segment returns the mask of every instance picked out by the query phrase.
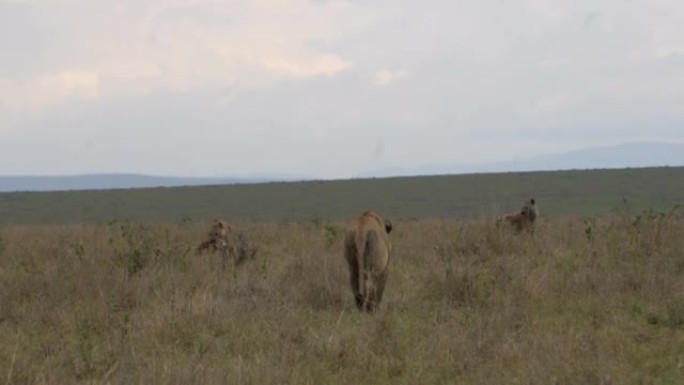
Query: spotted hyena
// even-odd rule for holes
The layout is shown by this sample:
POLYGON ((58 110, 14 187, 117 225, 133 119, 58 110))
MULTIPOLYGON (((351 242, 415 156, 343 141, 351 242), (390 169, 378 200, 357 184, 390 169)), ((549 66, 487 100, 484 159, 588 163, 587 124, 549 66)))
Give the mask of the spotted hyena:
POLYGON ((534 199, 530 199, 524 203, 519 212, 510 213, 499 217, 497 221, 498 224, 509 223, 516 231, 521 232, 524 230, 533 233, 536 220, 539 215, 538 208, 534 199))
POLYGON ((206 238, 197 248, 197 254, 209 252, 220 252, 225 260, 231 258, 238 264, 243 262, 248 259, 253 259, 256 254, 256 248, 251 245, 247 237, 244 233, 234 231, 233 228, 224 221, 216 219, 212 224, 206 238))

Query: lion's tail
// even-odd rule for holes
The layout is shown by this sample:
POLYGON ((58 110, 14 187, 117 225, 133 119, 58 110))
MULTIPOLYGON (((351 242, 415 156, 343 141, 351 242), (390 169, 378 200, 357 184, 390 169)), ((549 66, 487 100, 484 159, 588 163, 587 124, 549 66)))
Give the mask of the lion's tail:
POLYGON ((378 251, 378 247, 380 240, 376 231, 368 231, 363 238, 363 243, 360 254, 361 260, 359 264, 360 274, 361 272, 360 278, 361 292, 364 298, 364 303, 375 300, 374 295, 375 290, 373 276, 372 278, 373 270, 374 258, 378 251))
POLYGON ((367 233, 360 231, 358 236, 356 238, 356 264, 358 276, 358 291, 361 295, 365 301, 365 274, 364 276, 365 268, 365 258, 367 238, 367 233))

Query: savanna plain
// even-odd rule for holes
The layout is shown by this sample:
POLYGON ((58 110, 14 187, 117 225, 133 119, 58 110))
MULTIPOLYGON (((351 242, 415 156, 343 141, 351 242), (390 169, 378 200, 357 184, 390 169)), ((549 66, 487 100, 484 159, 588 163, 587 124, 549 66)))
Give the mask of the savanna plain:
POLYGON ((119 384, 144 383, 329 384, 340 383, 595 384, 678 384, 684 382, 684 225, 678 210, 596 218, 542 220, 533 236, 498 229, 491 221, 407 220, 395 223, 390 274, 383 303, 375 314, 358 313, 354 305, 342 252, 342 223, 305 222, 285 224, 248 224, 241 226, 259 250, 254 259, 237 264, 219 254, 195 255, 193 246, 204 236, 205 226, 198 224, 150 225, 114 222, 96 225, 9 226, 2 229, 0 248, 0 366, 5 384, 106 383, 119 384))
POLYGON ((197 255, 194 248, 204 239, 210 219, 158 222, 113 220, 84 223, 4 224, 0 229, 0 382, 7 384, 61 384, 84 383, 123 384, 659 384, 684 384, 684 208, 634 209, 627 204, 606 214, 545 216, 541 199, 541 215, 533 235, 497 227, 492 216, 465 218, 393 218, 392 255, 384 298, 377 312, 365 315, 355 308, 343 253, 344 221, 323 219, 231 221, 258 250, 254 258, 239 262, 220 253, 197 255))

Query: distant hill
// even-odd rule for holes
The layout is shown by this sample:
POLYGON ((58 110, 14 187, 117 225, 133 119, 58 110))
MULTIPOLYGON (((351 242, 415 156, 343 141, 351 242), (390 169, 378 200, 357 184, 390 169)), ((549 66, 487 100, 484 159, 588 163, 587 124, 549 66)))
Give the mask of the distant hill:
POLYGON ((428 165, 411 169, 397 168, 378 170, 362 173, 359 177, 379 177, 421 175, 463 174, 475 173, 537 171, 603 169, 636 168, 670 166, 684 166, 684 144, 670 143, 638 142, 618 145, 590 148, 556 154, 537 156, 509 161, 471 164, 428 165))
POLYGON ((21 191, 51 191, 84 190, 116 189, 127 188, 170 187, 253 183, 266 182, 272 180, 265 178, 219 178, 164 177, 134 174, 93 174, 91 175, 57 176, 0 176, 0 192, 21 191))
MULTIPOLYGON (((358 174, 359 178, 487 173, 506 172, 570 170, 635 168, 670 166, 684 166, 684 144, 650 143, 642 142, 624 144, 615 146, 591 148, 557 154, 553 154, 501 162, 466 164, 429 165, 412 168, 394 168, 371 171, 358 174)), ((169 177, 134 174, 93 174, 89 175, 59 176, 0 176, 0 192, 25 191, 49 191, 94 190, 192 186, 238 184, 263 183, 279 181, 296 181, 313 180, 318 178, 305 175, 278 175, 256 174, 241 177, 169 177)))

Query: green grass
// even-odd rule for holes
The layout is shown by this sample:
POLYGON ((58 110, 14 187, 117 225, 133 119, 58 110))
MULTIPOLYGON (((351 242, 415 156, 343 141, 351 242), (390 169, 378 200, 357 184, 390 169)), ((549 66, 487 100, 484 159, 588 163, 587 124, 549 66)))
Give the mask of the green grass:
POLYGON ((684 167, 666 168, 540 172, 439 176, 264 184, 122 190, 19 193, 0 193, 0 224, 44 224, 105 222, 112 219, 151 222, 179 222, 185 219, 204 221, 216 217, 242 221, 340 220, 367 208, 372 208, 391 218, 480 218, 518 209, 524 199, 536 198, 543 216, 591 215, 606 214, 623 207, 625 200, 630 208, 639 211, 649 208, 663 210, 684 202, 684 167))

